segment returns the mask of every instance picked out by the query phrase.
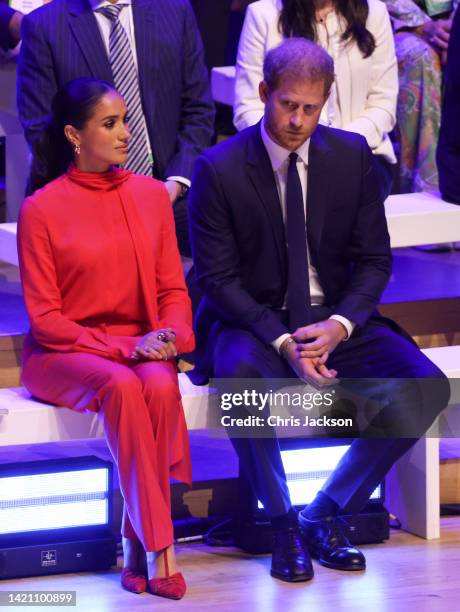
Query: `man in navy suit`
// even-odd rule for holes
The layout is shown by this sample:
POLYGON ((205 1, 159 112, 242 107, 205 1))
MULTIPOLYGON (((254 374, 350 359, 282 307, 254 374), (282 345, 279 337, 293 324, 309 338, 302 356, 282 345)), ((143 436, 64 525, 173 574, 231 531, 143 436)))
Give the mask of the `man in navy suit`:
POLYGON ((174 207, 179 245, 183 255, 190 255, 187 225, 187 194, 195 159, 210 143, 213 132, 214 108, 210 95, 207 72, 204 64, 202 44, 193 12, 188 0, 122 0, 111 2, 104 0, 54 0, 24 17, 22 29, 23 41, 19 60, 17 88, 19 116, 28 142, 32 145, 40 133, 50 112, 52 98, 58 89, 72 79, 85 76, 98 78, 113 84, 114 79, 109 58, 110 21, 103 13, 104 6, 123 5, 118 18, 127 35, 137 73, 148 144, 151 155, 153 176, 164 181, 174 207))
MULTIPOLYGON (((444 91, 441 126, 437 152, 437 162, 439 174, 439 181, 440 189, 443 199, 451 203, 460 204, 460 64, 459 60, 460 54, 460 9, 457 7, 450 34, 446 69, 444 75, 444 91)), ((460 248, 460 242, 455 243, 456 248, 460 248)))
POLYGON ((23 16, 21 13, 12 9, 7 4, 0 3, 0 48, 5 51, 15 47, 19 43, 20 37, 20 27, 23 16))
MULTIPOLYGON (((337 518, 339 510, 358 513, 392 464, 407 451, 447 404, 450 388, 445 378, 396 324, 380 316, 375 309, 391 273, 391 255, 388 231, 371 152, 363 136, 317 125, 334 78, 334 65, 328 54, 313 42, 292 37, 267 54, 259 93, 265 105, 264 120, 204 153, 196 162, 190 199, 191 238, 198 282, 205 293, 197 319, 197 341, 202 346, 193 380, 204 383, 211 370, 218 385, 237 379, 273 380, 296 377, 323 386, 340 377, 365 397, 376 394, 375 378, 386 378, 377 385, 379 411, 352 445, 313 502, 298 517, 291 504, 277 438, 270 429, 265 436, 256 429, 238 432, 238 423, 229 432, 243 470, 270 517, 275 535, 271 574, 284 581, 308 581, 313 575, 309 553, 327 567, 345 570, 364 570, 365 556, 348 542, 337 518), (429 378, 431 384, 421 385, 417 379, 429 378)), ((236 413, 244 417, 244 408, 236 413)))

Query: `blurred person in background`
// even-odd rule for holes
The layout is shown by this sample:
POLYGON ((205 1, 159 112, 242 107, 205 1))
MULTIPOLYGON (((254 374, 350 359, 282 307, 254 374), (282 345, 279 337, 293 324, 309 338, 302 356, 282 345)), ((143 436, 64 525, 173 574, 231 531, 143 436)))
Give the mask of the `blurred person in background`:
POLYGON ((261 119, 264 109, 258 93, 259 84, 263 79, 263 60, 268 51, 279 44, 283 39, 291 37, 304 37, 316 42, 325 49, 334 60, 336 76, 329 98, 323 109, 320 120, 322 124, 358 133, 364 136, 374 155, 374 161, 381 186, 382 199, 386 199, 391 190, 393 175, 393 166, 397 161, 388 135, 395 125, 398 78, 393 36, 389 17, 385 5, 378 0, 260 0, 248 6, 239 44, 236 72, 234 122, 237 129, 241 130, 256 123, 261 119))

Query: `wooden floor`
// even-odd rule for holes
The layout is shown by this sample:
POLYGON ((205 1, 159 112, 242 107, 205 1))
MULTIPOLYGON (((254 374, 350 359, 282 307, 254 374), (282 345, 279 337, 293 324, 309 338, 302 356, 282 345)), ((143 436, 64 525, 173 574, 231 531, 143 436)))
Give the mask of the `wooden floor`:
POLYGON ((0 583, 0 590, 18 589, 31 590, 77 590, 77 610, 101 612, 163 610, 235 612, 350 612, 459 612, 460 605, 460 517, 442 518, 442 538, 437 541, 426 541, 403 532, 392 531, 391 540, 384 544, 363 547, 369 567, 365 572, 352 573, 329 570, 315 564, 315 578, 309 583, 291 585, 272 579, 269 574, 270 557, 251 557, 233 548, 213 548, 199 544, 182 545, 178 546, 179 562, 188 582, 188 591, 184 599, 179 602, 165 600, 148 594, 134 595, 122 590, 119 584, 119 570, 114 570, 97 574, 70 574, 53 577, 32 578, 0 583))

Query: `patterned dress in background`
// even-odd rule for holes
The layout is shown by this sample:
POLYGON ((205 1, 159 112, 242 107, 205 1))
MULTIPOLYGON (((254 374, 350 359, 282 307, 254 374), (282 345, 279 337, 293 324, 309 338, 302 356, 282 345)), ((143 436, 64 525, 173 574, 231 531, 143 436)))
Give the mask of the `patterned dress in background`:
MULTIPOLYGON (((440 57, 436 49, 418 35, 404 29, 418 27, 431 20, 427 10, 427 6, 423 0, 384 0, 391 17, 395 34, 395 44, 398 63, 400 91, 398 96, 397 115, 400 138, 400 192, 429 191, 438 190, 438 175, 435 156, 440 126, 442 69, 440 57)), ((443 5, 443 11, 452 7, 452 3, 438 3, 443 5)))

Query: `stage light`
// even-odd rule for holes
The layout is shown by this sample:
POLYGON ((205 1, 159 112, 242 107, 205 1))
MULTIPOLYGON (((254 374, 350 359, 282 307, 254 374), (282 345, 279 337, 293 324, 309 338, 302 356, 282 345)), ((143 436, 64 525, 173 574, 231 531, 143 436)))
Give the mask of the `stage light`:
MULTIPOLYGON (((281 456, 286 475, 292 505, 300 510, 310 503, 349 448, 352 440, 343 438, 339 439, 280 439, 281 456)), ((240 470, 240 499, 239 512, 235 525, 234 537, 237 545, 252 554, 271 552, 273 542, 271 524, 260 501, 256 497, 250 484, 240 470)), ((347 536, 353 544, 373 543, 382 542, 389 537, 389 520, 388 513, 384 507, 384 486, 382 482, 374 490, 366 506, 358 515, 340 515, 344 520, 347 536)))
MULTIPOLYGON (((289 449, 281 450, 281 456, 286 475, 292 505, 302 507, 312 502, 317 493, 323 486, 327 479, 350 446, 350 444, 343 445, 289 449)), ((383 498, 382 486, 378 485, 370 497, 370 501, 381 502, 383 498)), ((258 508, 262 510, 263 506, 258 500, 258 508)))
POLYGON ((116 562, 116 540, 111 532, 112 512, 112 463, 92 456, 0 465, 0 577, 2 578, 107 568, 116 562))

